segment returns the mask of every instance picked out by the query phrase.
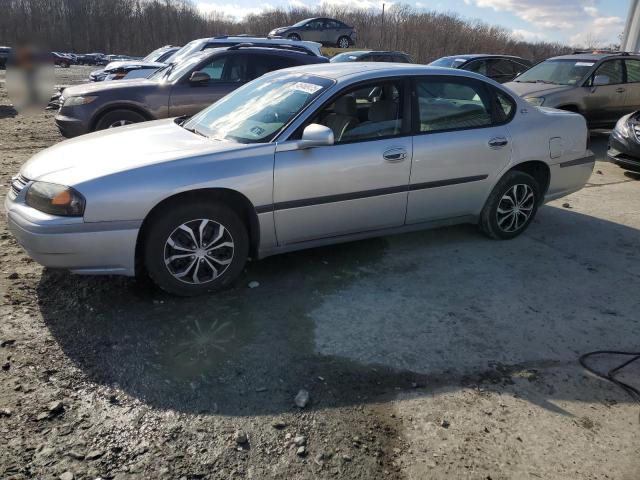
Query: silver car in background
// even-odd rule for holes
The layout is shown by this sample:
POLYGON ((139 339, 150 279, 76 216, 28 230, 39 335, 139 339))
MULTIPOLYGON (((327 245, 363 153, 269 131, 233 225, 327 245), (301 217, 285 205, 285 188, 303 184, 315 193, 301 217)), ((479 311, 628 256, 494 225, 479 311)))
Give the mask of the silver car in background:
POLYGON ((476 223, 491 238, 510 239, 526 230, 541 204, 581 189, 592 172, 595 159, 587 147, 587 131, 584 118, 573 113, 533 107, 488 78, 465 71, 401 64, 351 62, 297 67, 268 74, 245 85, 188 120, 168 119, 85 135, 42 151, 25 164, 14 180, 5 203, 10 231, 38 263, 86 274, 148 274, 162 289, 177 295, 193 295, 222 288, 239 276, 248 258, 255 260, 278 253, 364 238, 464 222, 476 223))

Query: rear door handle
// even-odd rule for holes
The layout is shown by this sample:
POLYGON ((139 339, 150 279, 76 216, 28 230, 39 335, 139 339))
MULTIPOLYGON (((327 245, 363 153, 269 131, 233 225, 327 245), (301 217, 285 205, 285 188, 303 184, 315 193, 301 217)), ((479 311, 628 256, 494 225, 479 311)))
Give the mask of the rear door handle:
POLYGON ((507 145, 508 144, 508 140, 504 137, 494 137, 489 140, 488 144, 490 148, 494 149, 498 149, 503 147, 507 145))
POLYGON ((616 89, 616 92, 619 93, 623 93, 627 90, 624 88, 620 87, 616 89))
POLYGON ((392 148, 388 150, 383 153, 383 158, 387 161, 393 163, 402 161, 406 158, 407 154, 406 149, 399 147, 397 148, 392 148))

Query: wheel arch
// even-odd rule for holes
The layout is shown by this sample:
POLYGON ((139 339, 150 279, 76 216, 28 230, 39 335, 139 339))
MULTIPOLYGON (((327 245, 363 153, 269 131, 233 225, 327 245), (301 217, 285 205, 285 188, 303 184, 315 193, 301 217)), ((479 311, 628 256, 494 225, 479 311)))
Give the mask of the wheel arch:
POLYGON ((144 270, 143 251, 145 236, 149 226, 161 212, 177 203, 206 200, 223 204, 236 212, 247 227, 249 238, 249 256, 257 259, 260 239, 260 226, 256 210, 250 200, 243 194, 235 190, 224 188, 206 188, 177 193, 160 201, 146 214, 139 231, 135 251, 135 266, 136 274, 140 274, 144 270))
POLYGON ((139 114, 144 117, 148 121, 153 120, 153 116, 145 109, 138 105, 127 103, 119 103, 115 104, 111 104, 102 108, 97 112, 94 115, 91 121, 90 128, 91 132, 95 131, 96 126, 103 116, 113 111, 120 110, 129 110, 139 114))
POLYGON ((542 202, 550 184, 551 175, 551 171, 549 166, 546 162, 538 160, 530 160, 515 165, 505 172, 503 175, 511 171, 520 171, 531 175, 539 184, 541 191, 541 196, 540 201, 542 202))

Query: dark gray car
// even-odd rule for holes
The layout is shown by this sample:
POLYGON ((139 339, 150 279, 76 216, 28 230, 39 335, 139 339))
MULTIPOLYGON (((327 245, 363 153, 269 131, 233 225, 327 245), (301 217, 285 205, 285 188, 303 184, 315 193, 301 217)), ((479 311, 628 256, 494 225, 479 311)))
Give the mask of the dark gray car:
POLYGON ((350 62, 381 62, 404 63, 414 63, 413 59, 406 53, 397 51, 381 51, 363 50, 361 51, 349 51, 333 56, 329 61, 333 63, 350 62))
POLYGON ((209 49, 192 55, 180 63, 168 65, 154 73, 150 78, 113 82, 99 82, 70 87, 63 91, 60 110, 54 120, 63 136, 72 137, 93 131, 145 121, 170 117, 190 116, 210 105, 245 83, 271 71, 294 66, 329 62, 326 58, 317 56, 307 51, 293 50, 288 46, 259 47, 245 44, 226 48, 209 49))
POLYGON ((551 58, 540 63, 505 85, 533 105, 563 109, 579 113, 585 116, 590 127, 611 127, 619 118, 640 108, 640 55, 617 53, 579 53, 551 58))
POLYGON ((329 18, 310 18, 301 21, 291 26, 277 28, 268 33, 268 38, 279 37, 287 38, 291 40, 303 40, 319 42, 325 45, 336 46, 340 48, 347 48, 356 44, 356 29, 338 20, 329 18))
POLYGON ((532 66, 532 62, 521 57, 506 55, 470 54, 459 55, 443 57, 428 64, 432 66, 461 69, 475 72, 488 77, 500 83, 509 82, 532 66))

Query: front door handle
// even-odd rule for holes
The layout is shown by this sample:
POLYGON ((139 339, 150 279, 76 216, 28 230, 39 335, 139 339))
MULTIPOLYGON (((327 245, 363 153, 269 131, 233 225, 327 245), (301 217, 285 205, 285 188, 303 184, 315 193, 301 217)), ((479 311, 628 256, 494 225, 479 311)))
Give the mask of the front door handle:
POLYGON ((407 154, 406 150, 403 148, 391 148, 383 153, 383 158, 387 161, 393 163, 402 161, 406 158, 407 154))
POLYGON ((507 138, 503 137, 494 137, 489 140, 488 144, 490 148, 494 149, 498 149, 503 147, 507 145, 509 143, 508 142, 507 138))
POLYGON ((619 93, 623 93, 627 90, 624 88, 620 87, 616 89, 616 92, 619 93))

